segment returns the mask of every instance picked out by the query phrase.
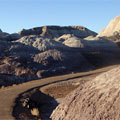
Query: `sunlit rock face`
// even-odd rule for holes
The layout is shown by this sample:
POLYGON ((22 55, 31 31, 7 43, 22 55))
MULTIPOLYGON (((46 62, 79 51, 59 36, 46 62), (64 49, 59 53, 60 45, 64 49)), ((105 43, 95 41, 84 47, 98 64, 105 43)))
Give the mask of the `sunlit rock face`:
POLYGON ((52 120, 74 120, 72 119, 79 120, 111 120, 119 120, 120 118, 120 77, 120 65, 119 67, 104 73, 98 76, 93 80, 92 80, 80 85, 81 86, 67 96, 64 100, 53 112, 51 116, 52 120))
POLYGON ((120 34, 120 16, 118 16, 116 17, 110 21, 110 22, 106 28, 101 31, 98 35, 99 36, 113 36, 115 32, 119 32, 120 34))

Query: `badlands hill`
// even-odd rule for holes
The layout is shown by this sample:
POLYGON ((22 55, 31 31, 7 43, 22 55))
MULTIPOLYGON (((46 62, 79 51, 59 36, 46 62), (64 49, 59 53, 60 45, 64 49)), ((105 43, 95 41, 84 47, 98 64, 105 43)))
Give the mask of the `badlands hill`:
POLYGON ((73 50, 66 46, 54 40, 48 39, 44 39, 39 36, 27 36, 16 41, 10 42, 4 41, 0 41, 0 45, 3 47, 0 47, 1 56, 0 63, 1 83, 3 85, 8 83, 10 84, 24 82, 28 80, 51 76, 55 74, 61 73, 67 71, 76 69, 80 68, 82 70, 87 70, 92 68, 92 66, 82 55, 79 51, 74 52, 73 50), (4 77, 5 80, 1 79, 4 77), (82 64, 84 63, 85 65, 82 64))
POLYGON ((120 118, 120 85, 120 66, 118 67, 113 69, 98 76, 93 80, 86 82, 83 84, 78 88, 67 96, 64 100, 53 112, 51 116, 52 120, 119 120, 120 118))
MULTIPOLYGON (((51 76, 65 73, 72 72, 77 70, 82 71, 88 71, 95 68, 94 63, 89 60, 89 58, 85 56, 85 51, 88 55, 88 53, 93 51, 95 52, 99 52, 99 53, 104 51, 107 56, 112 59, 113 58, 110 57, 115 55, 111 52, 119 51, 119 49, 117 45, 113 42, 103 38, 95 37, 97 34, 94 32, 84 27, 78 26, 61 27, 57 26, 46 26, 42 27, 34 28, 26 30, 25 29, 17 33, 10 34, 0 31, 0 86, 5 85, 20 84, 18 83, 24 82, 35 79, 51 76), (110 52, 109 54, 108 56, 108 52, 110 52), (88 37, 91 36, 93 37, 88 37)), ((102 61, 106 61, 103 58, 102 61)), ((90 58, 90 59, 94 59, 95 58, 90 58)))
POLYGON ((77 36, 85 37, 91 35, 96 35, 96 33, 91 31, 86 28, 78 26, 67 27, 51 26, 45 26, 43 27, 35 28, 27 30, 22 30, 22 31, 18 33, 10 34, 0 31, 0 86, 5 85, 20 84, 18 83, 25 82, 31 80, 55 75, 59 74, 63 74, 65 72, 72 71, 78 69, 82 71, 89 70, 94 68, 84 57, 78 49, 75 53, 75 50, 59 42, 54 40, 53 38, 58 37, 66 33, 73 33, 77 36))

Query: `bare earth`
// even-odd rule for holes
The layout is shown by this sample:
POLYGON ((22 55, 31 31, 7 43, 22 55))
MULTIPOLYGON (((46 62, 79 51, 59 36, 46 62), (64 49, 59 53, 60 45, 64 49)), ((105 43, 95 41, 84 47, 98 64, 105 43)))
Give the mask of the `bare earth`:
POLYGON ((114 66, 107 67, 99 69, 93 71, 80 73, 76 73, 64 75, 53 77, 51 77, 43 79, 38 80, 25 83, 19 85, 15 85, 10 87, 0 89, 0 120, 13 120, 15 119, 12 114, 13 110, 13 106, 15 105, 15 101, 18 96, 25 91, 26 91, 32 88, 43 86, 47 86, 47 85, 62 81, 65 81, 73 79, 79 78, 83 77, 81 78, 92 76, 91 79, 95 77, 97 75, 101 73, 109 70, 117 66, 118 65, 114 65, 114 66))

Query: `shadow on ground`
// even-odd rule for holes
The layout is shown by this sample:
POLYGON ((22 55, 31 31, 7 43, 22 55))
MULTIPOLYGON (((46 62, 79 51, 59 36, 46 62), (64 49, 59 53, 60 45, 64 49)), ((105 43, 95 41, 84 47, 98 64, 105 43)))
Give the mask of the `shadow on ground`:
POLYGON ((13 116, 14 116, 16 120, 31 120, 29 119, 35 120, 39 119, 42 120, 40 119, 46 120, 50 120, 50 118, 49 118, 52 112, 56 107, 58 104, 54 98, 41 92, 40 92, 39 88, 35 88, 31 89, 25 92, 20 94, 18 98, 16 99, 14 108, 13 109, 13 116), (34 108, 38 108, 40 114, 38 116, 34 116, 31 114, 31 110, 34 108), (29 102, 24 106, 23 107, 25 100, 29 99, 29 102), (27 106, 28 105, 30 106, 27 106))

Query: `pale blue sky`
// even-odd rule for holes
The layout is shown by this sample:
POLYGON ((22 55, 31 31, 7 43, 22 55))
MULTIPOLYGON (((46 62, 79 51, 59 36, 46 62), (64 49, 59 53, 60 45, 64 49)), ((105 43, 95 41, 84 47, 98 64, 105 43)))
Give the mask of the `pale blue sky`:
POLYGON ((59 25, 63 26, 76 25, 81 25, 86 27, 94 31, 98 32, 102 29, 108 24, 110 20, 116 16, 120 15, 120 0, 0 0, 0 27, 2 30, 10 33, 17 32, 22 29, 25 28, 25 29, 47 25, 59 25))

